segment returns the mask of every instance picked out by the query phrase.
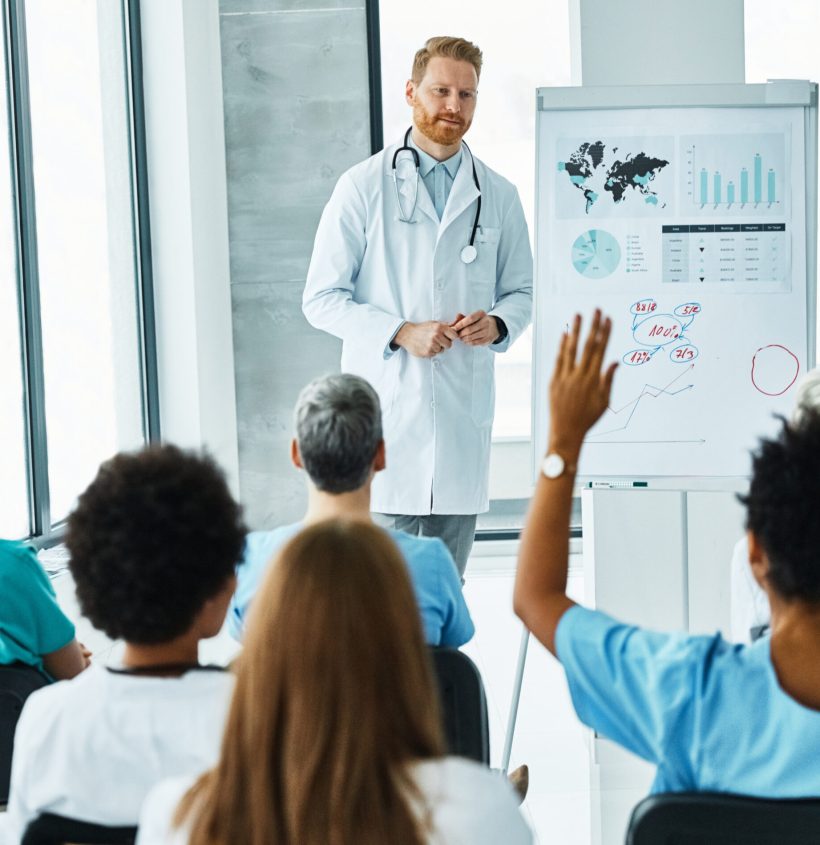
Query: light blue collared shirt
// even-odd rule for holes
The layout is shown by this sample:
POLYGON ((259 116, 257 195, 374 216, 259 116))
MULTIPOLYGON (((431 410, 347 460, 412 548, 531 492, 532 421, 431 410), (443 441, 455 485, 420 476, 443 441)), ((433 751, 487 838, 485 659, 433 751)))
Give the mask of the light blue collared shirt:
POLYGON ((440 162, 418 147, 410 137, 409 145, 416 149, 419 155, 420 163, 419 173, 433 202, 437 215, 441 219, 456 175, 462 160, 462 151, 460 147, 458 152, 448 159, 440 162))

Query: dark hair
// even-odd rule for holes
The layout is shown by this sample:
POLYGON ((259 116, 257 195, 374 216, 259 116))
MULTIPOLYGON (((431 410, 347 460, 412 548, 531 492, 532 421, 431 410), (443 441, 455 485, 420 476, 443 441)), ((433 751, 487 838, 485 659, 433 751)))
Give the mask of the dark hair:
POLYGON ((747 507, 746 528, 753 533, 766 553, 769 563, 769 581, 773 590, 785 599, 800 599, 812 602, 820 601, 820 447, 820 412, 807 411, 799 424, 789 424, 784 419, 777 438, 762 440, 753 458, 753 474, 748 495, 738 497, 747 507))
POLYGON ((223 473, 212 458, 169 445, 152 446, 135 453, 121 453, 104 463, 69 517, 66 543, 80 607, 85 616, 112 639, 121 638, 137 644, 166 643, 187 631, 205 602, 224 588, 241 555, 246 531, 239 506, 230 495, 223 473))
POLYGON ((312 381, 300 392, 294 413, 294 423, 301 462, 312 482, 320 490, 334 495, 357 490, 365 484, 371 472, 375 455, 382 436, 381 408, 378 395, 371 385, 361 377, 344 373, 325 376, 312 381))

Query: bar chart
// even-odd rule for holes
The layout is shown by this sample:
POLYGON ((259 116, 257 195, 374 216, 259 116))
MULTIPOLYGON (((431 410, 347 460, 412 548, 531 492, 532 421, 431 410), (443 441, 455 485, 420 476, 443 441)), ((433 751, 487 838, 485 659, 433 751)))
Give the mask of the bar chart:
POLYGON ((785 134, 747 134, 741 135, 690 136, 682 139, 685 159, 685 196, 698 213, 751 213, 755 214, 782 213, 783 203, 787 186, 785 180, 785 134))

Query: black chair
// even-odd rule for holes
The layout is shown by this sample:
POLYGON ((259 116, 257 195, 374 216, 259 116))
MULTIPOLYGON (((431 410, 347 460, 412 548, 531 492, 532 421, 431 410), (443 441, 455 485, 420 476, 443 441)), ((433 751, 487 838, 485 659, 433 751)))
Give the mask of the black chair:
POLYGON ((450 648, 436 647, 431 649, 443 713, 445 736, 450 754, 469 758, 489 766, 490 754, 487 703, 481 676, 473 661, 463 652, 450 648))
POLYGON ((651 796, 640 802, 633 811, 627 834, 626 845, 805 845, 820 842, 820 799, 773 800, 717 793, 673 793, 651 796))
POLYGON ((24 835, 21 845, 65 845, 70 842, 74 845, 134 845, 137 833, 137 826, 111 827, 67 818, 56 814, 44 813, 30 823, 24 835))
POLYGON ((17 663, 0 667, 0 804, 6 804, 8 800, 11 763, 15 730, 24 702, 31 693, 48 683, 46 677, 35 668, 21 663, 17 663))

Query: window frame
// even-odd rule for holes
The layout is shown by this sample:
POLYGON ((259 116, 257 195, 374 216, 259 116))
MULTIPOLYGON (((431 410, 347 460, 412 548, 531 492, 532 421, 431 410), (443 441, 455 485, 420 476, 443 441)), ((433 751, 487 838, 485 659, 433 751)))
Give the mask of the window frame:
POLYGON ((380 30, 379 7, 380 0, 366 0, 366 29, 368 61, 370 138, 371 142, 371 155, 383 150, 383 123, 380 30))
MULTIPOLYGON (((52 524, 50 498, 42 334, 38 266, 37 234, 26 34, 25 0, 2 0, 4 80, 7 90, 8 111, 6 117, 9 140, 18 314, 23 382, 24 446, 27 475, 27 493, 30 531, 26 539, 36 548, 48 548, 60 542, 65 534, 65 520, 52 524)), ((150 229, 140 13, 138 0, 119 0, 123 24, 124 67, 129 123, 130 185, 137 313, 143 438, 146 443, 160 440, 158 375, 150 229)))

